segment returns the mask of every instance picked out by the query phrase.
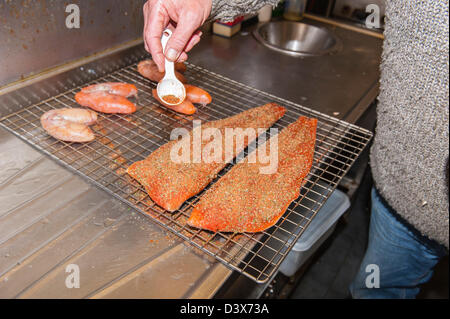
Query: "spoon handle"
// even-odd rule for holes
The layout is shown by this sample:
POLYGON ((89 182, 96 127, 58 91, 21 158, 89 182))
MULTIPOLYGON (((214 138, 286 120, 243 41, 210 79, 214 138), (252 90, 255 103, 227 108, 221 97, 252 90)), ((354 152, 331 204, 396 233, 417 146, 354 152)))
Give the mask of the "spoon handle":
MULTIPOLYGON (((174 62, 168 61, 166 57, 165 62, 165 77, 163 78, 175 78, 174 66, 174 62)), ((172 34, 172 31, 168 28, 164 30, 161 40, 163 51, 165 54, 165 49, 168 41, 170 38, 172 34)))

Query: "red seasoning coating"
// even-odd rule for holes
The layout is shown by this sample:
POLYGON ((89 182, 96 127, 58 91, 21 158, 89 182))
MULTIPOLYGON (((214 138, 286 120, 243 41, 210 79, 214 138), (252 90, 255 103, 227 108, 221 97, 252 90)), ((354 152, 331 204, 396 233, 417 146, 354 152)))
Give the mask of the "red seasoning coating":
MULTIPOLYGON (((133 164, 127 169, 128 174, 142 184, 153 201, 160 206, 170 211, 176 211, 188 199, 202 191, 227 164, 226 160, 231 160, 243 150, 236 146, 238 136, 233 139, 234 146, 231 154, 227 152, 225 147, 223 146, 220 160, 210 161, 204 161, 202 156, 200 161, 194 160, 191 152, 191 160, 184 162, 178 162, 173 160, 171 153, 179 141, 172 141, 160 147, 144 160, 133 164)), ((202 124, 202 131, 208 128, 218 128, 222 135, 222 145, 225 144, 225 128, 241 128, 244 132, 246 128, 267 129, 283 116, 285 112, 285 108, 274 103, 270 103, 263 106, 251 109, 231 117, 202 124)), ((243 147, 247 146, 253 139, 243 135, 243 147)), ((192 130, 189 134, 191 151, 195 138, 192 130)), ((202 147, 210 142, 204 139, 201 143, 202 147)))
POLYGON ((257 162, 248 164, 248 157, 237 164, 223 177, 206 192, 193 210, 188 221, 189 226, 215 231, 230 232, 260 232, 274 225, 284 213, 292 201, 299 197, 301 187, 312 166, 316 135, 317 120, 304 117, 300 117, 297 121, 281 131, 278 137, 278 168, 274 174, 261 174, 260 168, 268 165, 257 162))

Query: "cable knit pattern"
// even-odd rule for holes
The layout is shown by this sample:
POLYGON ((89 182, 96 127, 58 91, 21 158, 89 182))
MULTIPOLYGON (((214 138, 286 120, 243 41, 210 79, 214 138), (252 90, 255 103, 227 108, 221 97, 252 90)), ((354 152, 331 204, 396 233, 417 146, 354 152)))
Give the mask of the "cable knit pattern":
POLYGON ((230 1, 223 0, 212 0, 212 9, 210 18, 216 20, 220 20, 224 22, 228 22, 233 21, 235 17, 247 14, 256 12, 266 4, 270 4, 276 6, 279 1, 280 0, 228 0, 230 1))
POLYGON ((446 176, 449 148, 449 37, 448 1, 386 1, 386 15, 385 38, 381 69, 381 86, 377 111, 377 124, 375 138, 371 151, 371 165, 376 187, 392 207, 407 221, 425 235, 449 247, 449 216, 448 183, 446 176))

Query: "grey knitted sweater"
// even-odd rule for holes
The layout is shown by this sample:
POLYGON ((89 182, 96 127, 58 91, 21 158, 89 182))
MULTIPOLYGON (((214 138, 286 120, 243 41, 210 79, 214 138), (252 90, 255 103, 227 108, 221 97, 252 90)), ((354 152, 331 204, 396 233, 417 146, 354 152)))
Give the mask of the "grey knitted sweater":
MULTIPOLYGON (((449 0, 432 1, 406 0, 391 0, 386 2, 385 38, 382 57, 379 101, 377 109, 377 123, 374 141, 371 151, 371 167, 377 189, 395 211, 424 235, 449 247, 449 211, 448 180, 446 174, 449 152, 449 0)), ((213 0, 212 17, 228 20, 240 14, 255 11, 266 4, 275 4, 279 1, 233 0, 235 1, 213 0)))
POLYGON ((412 225, 425 235, 449 246, 449 215, 448 182, 446 175, 446 167, 449 154, 449 1, 401 1, 386 1, 386 16, 385 37, 381 69, 381 87, 377 112, 377 124, 375 138, 371 153, 371 164, 373 176, 378 190, 391 206, 412 225))
POLYGON ((280 0, 212 0, 212 5, 211 18, 215 19, 219 19, 225 22, 231 21, 237 16, 255 12, 267 4, 276 5, 280 0))

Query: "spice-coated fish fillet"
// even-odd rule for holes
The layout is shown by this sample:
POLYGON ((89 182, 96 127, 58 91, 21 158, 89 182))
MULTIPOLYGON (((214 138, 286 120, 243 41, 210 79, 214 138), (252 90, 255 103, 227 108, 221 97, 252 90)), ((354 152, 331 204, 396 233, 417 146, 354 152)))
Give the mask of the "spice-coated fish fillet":
MULTIPOLYGON (((226 128, 240 128, 244 134, 246 128, 262 129, 266 130, 284 115, 285 108, 274 103, 270 103, 263 106, 251 109, 231 117, 202 124, 202 132, 209 128, 217 128, 221 134, 222 151, 213 162, 209 156, 201 155, 200 160, 194 157, 194 130, 187 134, 191 156, 189 161, 183 162, 174 161, 171 152, 179 145, 179 141, 171 141, 157 149, 144 160, 132 164, 127 171, 131 177, 135 178, 145 189, 154 202, 167 210, 172 211, 177 210, 188 199, 202 191, 229 162, 256 138, 249 135, 241 134, 234 135, 232 149, 225 147, 225 136, 226 128), (239 142, 240 137, 243 143, 239 142)), ((202 149, 214 139, 205 138, 201 143, 202 149)))
MULTIPOLYGON (((253 163, 248 163, 248 157, 238 163, 224 176, 206 192, 193 210, 188 221, 188 225, 213 231, 234 232, 259 232, 273 226, 284 213, 292 201, 298 198, 301 187, 312 166, 316 134, 317 120, 304 117, 300 117, 297 121, 281 131, 278 136, 278 168, 274 174, 261 174, 260 168, 268 165, 259 162, 253 163)), ((272 143, 272 139, 266 143, 272 143)))

